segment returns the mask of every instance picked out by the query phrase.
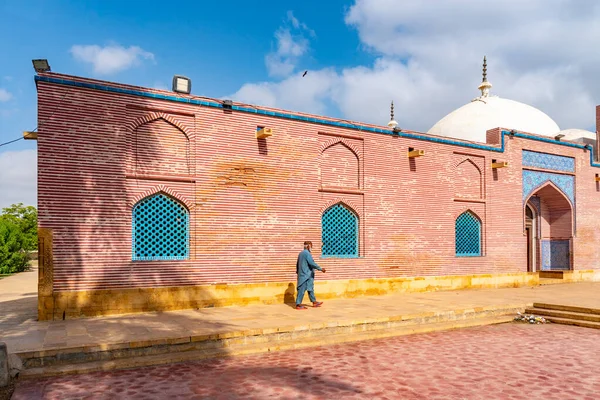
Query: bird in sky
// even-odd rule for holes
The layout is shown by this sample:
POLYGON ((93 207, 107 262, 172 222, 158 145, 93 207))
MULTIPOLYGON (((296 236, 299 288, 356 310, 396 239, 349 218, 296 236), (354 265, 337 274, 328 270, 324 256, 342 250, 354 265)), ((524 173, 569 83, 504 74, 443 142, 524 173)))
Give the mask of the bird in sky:
POLYGON ((308 71, 306 71, 308 70, 304 71, 303 75, 302 76, 302 77, 306 76, 308 71))

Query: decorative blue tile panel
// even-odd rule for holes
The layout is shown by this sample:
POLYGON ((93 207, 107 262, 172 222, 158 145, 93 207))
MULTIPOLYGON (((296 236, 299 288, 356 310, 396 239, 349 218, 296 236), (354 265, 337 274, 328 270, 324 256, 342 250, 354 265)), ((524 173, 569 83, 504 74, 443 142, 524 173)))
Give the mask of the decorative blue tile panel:
POLYGON ((570 270, 570 240, 542 240, 542 264, 541 268, 543 271, 554 270, 570 270))
POLYGON ((457 217, 455 224, 455 250, 456 256, 481 256, 481 223, 477 217, 470 212, 466 211, 457 217))
POLYGON ((522 165, 525 166, 553 170, 569 172, 574 172, 575 168, 575 162, 574 158, 556 155, 525 150, 522 151, 522 165))
POLYGON ((358 217, 350 210, 340 203, 338 203, 326 210, 322 216, 322 256, 353 257, 358 257, 358 217))
POLYGON ((523 170, 523 174, 522 178, 523 182, 523 201, 525 201, 530 194, 547 181, 554 183, 569 199, 572 205, 575 205, 574 188, 574 176, 552 173, 535 171, 523 170))
POLYGON ((189 214, 186 208, 175 200, 161 193, 143 199, 133 207, 133 238, 132 242, 133 260, 181 260, 189 258, 189 214))

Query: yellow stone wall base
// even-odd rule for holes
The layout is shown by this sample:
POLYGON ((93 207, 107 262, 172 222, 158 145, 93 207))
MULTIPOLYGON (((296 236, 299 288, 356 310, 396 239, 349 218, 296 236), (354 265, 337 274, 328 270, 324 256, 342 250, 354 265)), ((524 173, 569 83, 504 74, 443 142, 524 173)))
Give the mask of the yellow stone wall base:
MULTIPOLYGON (((50 296, 40 296, 39 305, 39 319, 66 319, 128 313, 228 306, 243 306, 253 304, 270 304, 293 303, 295 299, 295 283, 281 282, 279 283, 227 284, 158 288, 144 288, 63 292, 55 292, 50 296)), ((530 286, 538 285, 540 281, 538 273, 512 273, 508 274, 485 274, 477 275, 367 279, 353 280, 316 281, 315 289, 318 299, 349 298, 407 292, 422 292, 444 290, 471 289, 530 286)), ((600 270, 565 271, 563 279, 564 283, 584 281, 600 281, 600 270)))
POLYGON ((51 320, 53 317, 54 309, 53 286, 53 234, 51 229, 43 228, 38 228, 38 320, 51 320))

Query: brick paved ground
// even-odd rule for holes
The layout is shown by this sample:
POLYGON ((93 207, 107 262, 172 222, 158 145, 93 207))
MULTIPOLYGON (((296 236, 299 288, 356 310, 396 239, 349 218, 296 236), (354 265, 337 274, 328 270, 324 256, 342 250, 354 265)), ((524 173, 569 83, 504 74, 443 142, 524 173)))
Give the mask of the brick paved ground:
MULTIPOLYGON (((313 328, 320 328, 333 322, 344 323, 401 316, 419 316, 466 310, 489 308, 525 307, 535 302, 566 304, 600 309, 600 281, 530 287, 412 293, 396 293, 392 295, 328 300, 323 308, 300 313, 286 304, 264 305, 253 305, 245 307, 221 307, 154 313, 144 313, 61 321, 36 321, 37 299, 34 286, 32 298, 31 292, 15 293, 8 302, 0 295, 0 332, 11 353, 73 347, 155 340, 261 329, 267 329, 308 325, 313 328)), ((18 276, 0 280, 0 293, 2 289, 2 283, 18 276)), ((14 293, 20 286, 11 284, 14 293)), ((35 286, 37 281, 35 276, 32 280, 35 286)))
POLYGON ((528 325, 515 323, 370 341, 316 348, 177 364, 162 366, 19 382, 12 400, 89 398, 98 399, 234 399, 238 398, 259 399, 275 398, 284 399, 500 399, 569 399, 590 400, 600 398, 600 351, 598 330, 558 325, 528 325))

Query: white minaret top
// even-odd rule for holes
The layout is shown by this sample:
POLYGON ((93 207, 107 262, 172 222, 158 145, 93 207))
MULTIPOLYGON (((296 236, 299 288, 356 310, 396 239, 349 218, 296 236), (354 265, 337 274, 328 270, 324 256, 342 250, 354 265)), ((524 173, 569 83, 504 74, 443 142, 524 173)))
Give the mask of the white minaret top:
POLYGON ((489 92, 492 87, 491 83, 487 81, 487 63, 486 58, 484 55, 483 70, 483 77, 482 82, 478 87, 478 88, 481 92, 481 97, 489 97, 489 92))
POLYGON ((397 121, 394 120, 394 109, 393 100, 391 103, 391 118, 387 125, 392 129, 396 128, 398 125, 397 121))

